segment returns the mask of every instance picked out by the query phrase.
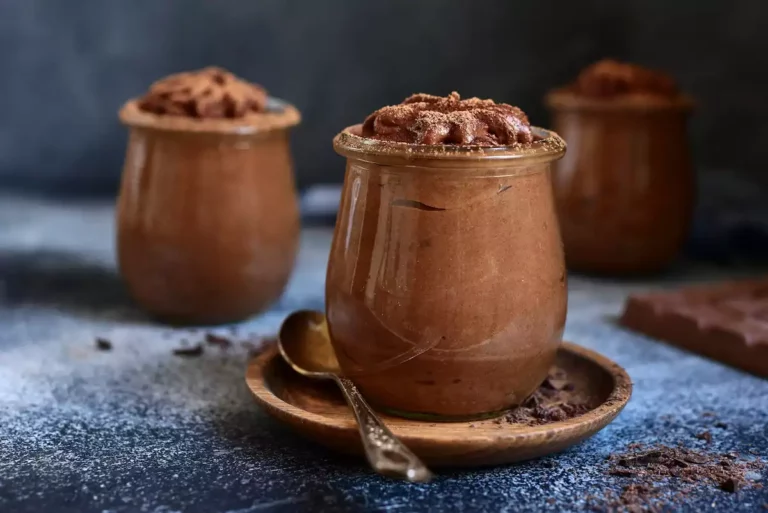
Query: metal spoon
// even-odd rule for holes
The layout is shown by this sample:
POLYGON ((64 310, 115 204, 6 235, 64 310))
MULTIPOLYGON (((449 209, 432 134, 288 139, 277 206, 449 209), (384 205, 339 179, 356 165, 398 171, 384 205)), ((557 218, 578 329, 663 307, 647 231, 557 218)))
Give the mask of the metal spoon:
POLYGON ((403 444, 382 422, 363 398, 352 381, 341 375, 341 371, 331 343, 325 318, 322 313, 313 311, 297 311, 288 316, 280 328, 278 346, 283 359, 297 372, 310 378, 334 380, 341 389, 348 404, 356 417, 366 456, 373 469, 382 474, 407 480, 413 482, 426 482, 432 478, 432 474, 418 457, 403 444))

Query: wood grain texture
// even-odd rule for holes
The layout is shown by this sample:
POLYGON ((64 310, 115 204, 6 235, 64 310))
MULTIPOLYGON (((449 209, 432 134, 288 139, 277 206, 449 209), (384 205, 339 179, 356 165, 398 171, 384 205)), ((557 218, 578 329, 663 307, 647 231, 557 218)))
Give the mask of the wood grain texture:
MULTIPOLYGON (((526 460, 561 451, 593 435, 613 420, 629 400, 632 388, 631 380, 623 368, 599 354, 571 343, 564 343, 558 355, 557 365, 565 369, 576 389, 588 397, 592 409, 583 415, 563 421, 537 426, 497 423, 492 420, 451 423, 420 422, 381 414, 382 418, 389 428, 429 465, 462 467, 496 465, 526 460)), ((289 425, 300 434, 332 449, 349 454, 363 455, 356 424, 342 397, 333 383, 315 381, 296 375, 279 357, 275 346, 271 346, 251 360, 246 373, 246 381, 261 407, 272 416, 289 425)))

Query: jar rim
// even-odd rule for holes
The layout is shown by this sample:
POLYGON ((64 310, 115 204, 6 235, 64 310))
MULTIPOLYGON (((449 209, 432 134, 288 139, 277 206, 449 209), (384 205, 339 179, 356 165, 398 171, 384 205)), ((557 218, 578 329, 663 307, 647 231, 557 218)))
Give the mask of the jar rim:
POLYGON ((130 99, 123 105, 118 114, 121 122, 129 127, 165 131, 187 133, 235 135, 241 136, 258 135, 274 131, 288 129, 297 125, 302 120, 299 112, 293 105, 279 98, 269 97, 267 101, 267 110, 262 113, 255 113, 239 119, 201 119, 182 116, 175 116, 161 115, 144 111, 139 108, 137 98, 130 99))
POLYGON ((536 140, 532 144, 525 146, 497 146, 489 147, 481 146, 429 145, 387 141, 364 137, 361 135, 362 124, 357 124, 347 127, 334 137, 333 144, 335 151, 344 157, 352 157, 362 160, 373 160, 377 161, 393 159, 419 160, 422 165, 424 160, 489 162, 508 161, 557 160, 565 154, 566 142, 555 132, 538 127, 531 127, 536 140))

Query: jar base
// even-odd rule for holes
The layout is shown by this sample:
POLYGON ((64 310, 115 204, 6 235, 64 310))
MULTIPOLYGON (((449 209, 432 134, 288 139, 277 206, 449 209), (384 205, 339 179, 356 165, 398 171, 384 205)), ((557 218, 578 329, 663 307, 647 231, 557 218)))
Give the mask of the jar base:
POLYGON ((375 410, 390 415, 403 418, 410 420, 422 422, 432 422, 455 423, 486 420, 502 416, 515 406, 506 408, 490 412, 464 415, 446 415, 431 413, 406 411, 385 407, 375 407, 375 410))

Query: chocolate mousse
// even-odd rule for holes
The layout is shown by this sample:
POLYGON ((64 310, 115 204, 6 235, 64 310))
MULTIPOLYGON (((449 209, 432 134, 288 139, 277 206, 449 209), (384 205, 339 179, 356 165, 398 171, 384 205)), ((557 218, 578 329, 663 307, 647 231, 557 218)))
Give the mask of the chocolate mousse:
POLYGON ((553 91, 545 98, 553 118, 553 126, 569 143, 569 154, 555 166, 554 181, 556 198, 568 265, 571 269, 602 274, 626 275, 659 271, 674 260, 687 235, 693 204, 693 176, 686 131, 687 118, 692 106, 691 100, 681 92, 673 79, 663 73, 632 64, 603 60, 585 68, 571 84, 553 91))
POLYGON ((186 116, 196 118, 220 118, 237 119, 256 113, 265 112, 267 103, 267 92, 261 86, 244 81, 227 71, 216 67, 209 67, 199 70, 174 74, 155 82, 139 101, 138 106, 142 111, 165 115, 186 116))
POLYGON ((364 122, 362 128, 362 136, 380 140, 416 144, 435 145, 439 144, 489 146, 509 146, 516 147, 530 145, 534 139, 528 119, 524 112, 517 107, 487 99, 471 98, 462 100, 456 91, 446 97, 442 97, 425 94, 415 94, 405 99, 401 104, 383 107, 371 114, 364 122))
POLYGON ((401 105, 378 110, 362 124, 345 129, 334 140, 334 149, 348 159, 344 186, 326 279, 326 304, 329 329, 342 369, 379 408, 405 415, 429 416, 442 420, 487 416, 522 403, 544 381, 560 344, 566 311, 566 282, 561 242, 552 196, 549 166, 566 151, 558 135, 529 125, 521 110, 484 100, 460 100, 457 94, 444 98, 416 94, 401 105))
POLYGON ((659 71, 649 69, 635 64, 625 63, 610 59, 604 59, 593 64, 582 70, 573 84, 565 88, 572 93, 583 96, 601 98, 608 98, 627 95, 645 95, 672 98, 676 97, 680 94, 674 79, 659 71))
POLYGON ((299 123, 300 115, 292 105, 270 97, 262 87, 247 82, 222 69, 213 67, 172 75, 156 82, 143 97, 128 101, 120 111, 120 118, 131 130, 118 205, 118 253, 120 270, 134 299, 151 314, 174 323, 215 323, 237 321, 259 312, 280 295, 290 275, 298 245, 299 220, 287 130, 299 123))

